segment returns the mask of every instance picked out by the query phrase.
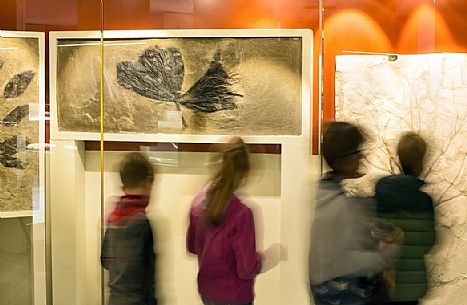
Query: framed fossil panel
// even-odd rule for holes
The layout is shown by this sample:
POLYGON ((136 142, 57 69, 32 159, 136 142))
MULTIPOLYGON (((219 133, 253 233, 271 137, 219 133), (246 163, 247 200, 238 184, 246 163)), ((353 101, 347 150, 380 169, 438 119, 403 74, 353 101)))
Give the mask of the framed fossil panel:
POLYGON ((241 135, 251 142, 268 143, 309 138, 310 129, 311 53, 311 30, 172 30, 168 31, 105 31, 102 46, 100 40, 101 32, 54 32, 50 34, 51 91, 52 111, 55 119, 51 126, 51 138, 93 140, 99 139, 100 123, 100 93, 103 88, 104 131, 106 140, 129 141, 154 141, 215 142, 227 135, 241 135), (101 62, 101 46, 104 56, 101 62))
POLYGON ((43 177, 44 171, 44 106, 45 95, 44 62, 44 33, 0 31, 0 184, 1 188, 0 197, 0 217, 32 216, 33 212, 43 208, 44 198, 44 181, 43 177))

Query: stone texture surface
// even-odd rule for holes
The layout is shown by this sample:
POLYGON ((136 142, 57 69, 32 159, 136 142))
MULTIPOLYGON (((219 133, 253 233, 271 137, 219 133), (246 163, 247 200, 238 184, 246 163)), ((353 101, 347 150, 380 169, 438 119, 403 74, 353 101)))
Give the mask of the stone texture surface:
POLYGON ((37 73, 39 66, 39 52, 37 39, 31 38, 0 38, 0 62, 4 63, 0 71, 0 87, 2 91, 0 95, 0 175, 0 211, 20 211, 31 210, 33 201, 33 191, 38 186, 39 168, 39 156, 37 151, 31 151, 27 149, 27 143, 39 143, 39 128, 38 121, 30 121, 27 114, 29 103, 38 103, 39 87, 37 73), (16 120, 18 123, 9 124, 16 120))
POLYGON ((438 243, 428 259, 433 288, 423 304, 467 304, 465 293, 467 286, 467 212, 467 181, 466 177, 467 151, 467 54, 428 54, 426 55, 403 55, 391 63, 386 56, 338 56, 336 67, 336 118, 360 124, 364 129, 368 138, 365 162, 367 175, 361 179, 347 182, 346 188, 351 192, 368 195, 373 193, 375 183, 381 176, 399 172, 395 150, 400 132, 411 130, 420 133, 430 145, 429 154, 423 176, 427 183, 426 190, 432 197, 436 205, 438 236, 438 243))
MULTIPOLYGON (((165 39, 126 40, 118 44, 105 46, 104 79, 104 100, 105 132, 120 133, 159 133, 209 134, 290 135, 301 134, 301 74, 301 41, 296 39, 252 38, 169 38, 165 39), (177 100, 187 125, 183 130, 158 130, 158 122, 164 120, 165 111, 177 110, 177 104, 166 101, 177 100), (130 90, 119 85, 118 73, 131 82, 130 90), (152 86, 163 86, 163 90, 143 90, 152 86), (136 92, 135 71, 140 75, 136 92), (215 98, 221 93, 226 98, 218 102, 215 98), (171 79, 170 84, 164 83, 160 77, 171 79), (151 78, 143 80, 143 73, 151 78), (182 65, 177 52, 181 54, 182 65), (164 71, 163 67, 172 67, 164 71), (219 82, 219 75, 224 78, 219 82)), ((57 94, 58 123, 60 131, 99 132, 99 85, 99 46, 80 46, 58 47, 57 94)), ((59 45, 74 44, 78 42, 62 40, 59 45)))

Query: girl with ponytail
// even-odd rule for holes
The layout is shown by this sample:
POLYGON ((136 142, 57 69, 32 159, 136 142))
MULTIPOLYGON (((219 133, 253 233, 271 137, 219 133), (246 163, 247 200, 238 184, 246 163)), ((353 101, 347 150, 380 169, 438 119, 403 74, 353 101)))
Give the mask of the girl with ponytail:
POLYGON ((280 245, 273 245, 264 256, 257 252, 253 212, 233 193, 240 187, 247 177, 250 169, 249 154, 246 146, 241 138, 235 137, 229 141, 222 152, 222 161, 220 166, 209 185, 205 187, 194 197, 190 211, 190 221, 187 236, 187 250, 197 256, 199 269, 198 276, 198 290, 205 305, 248 305, 253 304, 254 294, 253 288, 256 275, 278 264, 280 259, 279 251, 280 245))
POLYGON ((222 156, 222 162, 220 168, 214 176, 212 182, 206 195, 206 221, 208 225, 215 226, 219 225, 225 208, 229 202, 230 198, 246 177, 250 169, 249 158, 249 154, 246 146, 241 138, 233 138, 226 146, 222 156))

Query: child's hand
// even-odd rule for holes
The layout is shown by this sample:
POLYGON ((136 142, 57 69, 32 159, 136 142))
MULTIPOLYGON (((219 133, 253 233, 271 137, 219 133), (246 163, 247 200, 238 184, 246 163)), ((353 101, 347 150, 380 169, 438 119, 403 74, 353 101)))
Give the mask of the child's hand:
POLYGON ((395 243, 401 245, 404 241, 404 232, 398 227, 391 223, 386 222, 382 221, 375 221, 371 226, 371 233, 373 237, 387 244, 395 243))
POLYGON ((380 240, 378 247, 380 252, 385 256, 394 258, 395 257, 399 254, 401 247, 404 242, 405 238, 405 235, 403 231, 399 228, 396 229, 388 240, 388 242, 384 241, 385 240, 380 240))
POLYGON ((286 260, 288 256, 287 250, 282 244, 278 243, 274 243, 268 248, 263 252, 263 255, 262 268, 261 272, 266 272, 278 265, 281 260, 286 260))
POLYGON ((405 239, 405 235, 402 229, 398 228, 397 229, 393 234, 393 242, 399 245, 402 245, 404 243, 405 239))
POLYGON ((394 294, 395 288, 395 271, 393 267, 389 267, 391 268, 387 268, 382 271, 381 271, 379 275, 385 286, 387 292, 390 296, 394 294))

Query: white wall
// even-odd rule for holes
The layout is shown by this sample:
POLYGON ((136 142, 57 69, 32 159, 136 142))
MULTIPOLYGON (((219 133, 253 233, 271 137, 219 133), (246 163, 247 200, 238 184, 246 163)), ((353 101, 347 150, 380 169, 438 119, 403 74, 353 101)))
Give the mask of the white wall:
POLYGON ((85 192, 84 185, 84 146, 82 142, 68 141, 50 141, 55 147, 50 153, 50 202, 51 242, 52 280, 52 296, 54 304, 80 305, 86 303, 85 275, 86 265, 86 237, 84 233, 85 223, 84 207, 83 205, 85 192))

